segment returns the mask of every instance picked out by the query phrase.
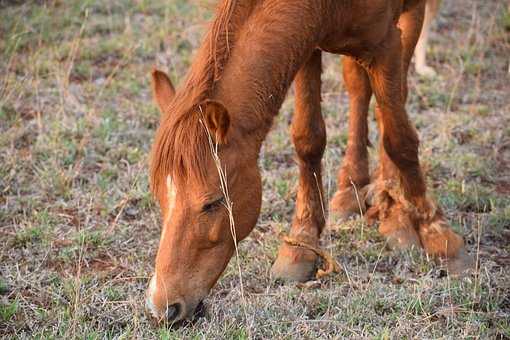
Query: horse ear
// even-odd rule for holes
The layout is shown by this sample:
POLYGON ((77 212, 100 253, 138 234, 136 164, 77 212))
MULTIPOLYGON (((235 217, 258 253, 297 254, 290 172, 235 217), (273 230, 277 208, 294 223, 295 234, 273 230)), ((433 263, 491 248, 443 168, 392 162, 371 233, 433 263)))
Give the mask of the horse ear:
POLYGON ((168 76, 162 71, 155 69, 153 69, 151 73, 152 75, 152 85, 153 95, 156 101, 161 112, 164 113, 169 106, 171 101, 175 94, 175 90, 168 76))
POLYGON ((227 134, 230 124, 230 118, 229 114, 227 110, 222 103, 212 100, 207 100, 201 104, 200 107, 203 113, 207 126, 207 127, 217 143, 222 144, 227 143, 227 134))

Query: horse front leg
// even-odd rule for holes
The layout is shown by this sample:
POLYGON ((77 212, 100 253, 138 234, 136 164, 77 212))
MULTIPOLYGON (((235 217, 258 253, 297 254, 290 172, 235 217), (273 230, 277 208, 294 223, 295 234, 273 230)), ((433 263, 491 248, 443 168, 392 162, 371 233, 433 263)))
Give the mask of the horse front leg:
POLYGON ((365 209, 365 199, 361 193, 370 180, 369 173, 368 150, 367 152, 368 140, 368 125, 367 118, 372 91, 368 76, 364 68, 356 62, 354 58, 347 56, 343 58, 343 75, 344 81, 349 97, 349 118, 348 139, 346 151, 342 161, 342 164, 338 172, 337 181, 338 188, 330 203, 330 209, 336 216, 342 220, 348 219, 351 216, 358 214, 363 213, 365 209))
POLYGON ((428 254, 436 258, 446 259, 450 270, 455 273, 462 271, 472 264, 465 249, 463 239, 451 229, 437 204, 427 196, 425 180, 420 167, 418 156, 419 139, 416 132, 408 118, 404 105, 405 89, 403 85, 402 45, 399 30, 395 27, 390 31, 387 39, 367 68, 371 84, 377 101, 376 116, 381 136, 379 177, 376 183, 369 215, 377 215, 380 220, 379 231, 388 238, 389 243, 399 247, 422 246, 428 254))
MULTIPOLYGON (((320 234, 325 224, 324 208, 322 204, 322 195, 321 162, 326 143, 326 133, 324 121, 322 117, 320 104, 321 98, 321 52, 317 50, 301 68, 295 78, 295 109, 291 129, 291 133, 296 152, 299 169, 299 183, 296 206, 289 237, 294 240, 314 247, 318 246, 320 234)), ((305 281, 311 278, 316 269, 317 255, 310 250, 284 242, 280 245, 278 256, 272 268, 272 277, 289 281, 305 281)))

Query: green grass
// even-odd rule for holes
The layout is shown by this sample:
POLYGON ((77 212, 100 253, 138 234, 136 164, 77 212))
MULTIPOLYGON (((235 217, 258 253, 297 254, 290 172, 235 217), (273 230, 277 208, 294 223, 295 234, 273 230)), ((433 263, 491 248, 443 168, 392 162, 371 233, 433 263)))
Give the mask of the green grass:
MULTIPOLYGON (((288 130, 293 110, 293 92, 288 96, 262 150, 260 161, 264 189, 262 212, 254 232, 239 246, 245 296, 242 300, 237 267, 232 262, 207 299, 207 316, 177 329, 152 324, 143 310, 144 291, 153 268, 159 237, 159 212, 148 189, 148 152, 160 117, 150 95, 149 71, 155 64, 167 70, 174 81, 183 79, 212 10, 201 1, 121 1, 73 0, 65 1, 5 2, 0 9, 0 202, 0 338, 132 338, 191 339, 214 338, 238 339, 259 338, 509 338, 510 334, 509 268, 510 248, 510 103, 508 95, 508 8, 494 1, 467 6, 460 0, 445 2, 433 31, 428 59, 440 76, 422 80, 411 71, 408 111, 421 136, 421 158, 431 190, 456 230, 464 236, 469 251, 481 261, 475 274, 459 281, 444 276, 442 269, 418 250, 392 252, 386 248, 384 239, 361 219, 340 223, 331 218, 321 240, 343 266, 344 272, 307 285, 279 285, 270 281, 269 270, 280 244, 279 235, 288 231, 294 208, 298 172, 288 130)), ((323 163, 326 200, 334 193, 336 173, 346 147, 348 101, 341 78, 341 67, 336 56, 324 56, 323 89, 323 110, 328 131, 328 146, 323 163)), ((377 146, 376 123, 370 119, 370 141, 377 146)), ((376 148, 371 148, 372 165, 376 167, 376 148)))
POLYGON ((18 311, 19 306, 16 300, 12 302, 7 304, 0 304, 0 318, 3 322, 7 322, 11 320, 15 315, 18 311))

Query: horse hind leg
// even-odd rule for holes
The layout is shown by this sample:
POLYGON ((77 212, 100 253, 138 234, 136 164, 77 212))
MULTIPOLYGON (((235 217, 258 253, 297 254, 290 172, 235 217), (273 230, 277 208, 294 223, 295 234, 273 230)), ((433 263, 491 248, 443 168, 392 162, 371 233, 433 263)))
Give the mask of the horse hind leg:
MULTIPOLYGON (((384 194, 373 200, 376 205, 369 210, 369 216, 376 215, 378 210, 383 210, 385 215, 381 219, 379 227, 379 231, 387 238, 388 245, 393 248, 421 247, 421 243, 415 223, 409 214, 405 213, 406 208, 404 203, 397 200, 386 194, 384 194)), ((420 35, 420 31, 423 20, 424 2, 422 1, 413 8, 401 15, 398 24, 401 32, 400 36, 401 56, 402 63, 401 66, 401 100, 404 105, 407 99, 408 92, 407 81, 408 70, 415 46, 420 35)), ((400 170, 390 159, 385 149, 381 138, 379 151, 380 161, 379 168, 376 172, 375 186, 386 183, 390 180, 396 182, 399 178, 400 174, 400 170)), ((409 132, 409 139, 412 140, 411 144, 418 143, 418 138, 412 126, 408 126, 409 132)), ((382 113, 379 106, 376 106, 376 115, 378 119, 379 130, 383 131, 384 127, 382 123, 382 113)), ((393 191, 393 195, 400 195, 393 191)), ((386 191, 379 189, 380 193, 386 191)))
POLYGON ((369 173, 368 150, 367 152, 368 140, 368 126, 367 119, 372 91, 368 76, 363 67, 356 62, 354 58, 345 56, 342 60, 343 66, 343 74, 344 82, 349 96, 350 104, 348 138, 347 146, 337 178, 338 189, 331 200, 330 204, 330 208, 334 215, 341 220, 345 220, 352 216, 365 212, 364 187, 370 182, 369 173))
MULTIPOLYGON (((364 68, 353 57, 343 57, 343 73, 344 81, 350 100, 349 125, 347 149, 338 173, 338 189, 331 201, 330 206, 331 210, 338 217, 343 220, 360 213, 364 213, 371 199, 366 193, 371 190, 366 186, 370 183, 367 145, 368 147, 368 128, 367 119, 372 90, 369 78, 364 68)), ((409 65, 418 39, 423 21, 423 17, 425 2, 423 0, 401 16, 399 23, 402 33, 402 56, 403 66, 402 78, 403 101, 407 99, 407 77, 409 65)), ((414 237, 413 232, 409 231, 409 240, 414 240, 409 243, 414 243, 418 237, 414 237)), ((377 171, 373 177, 377 177, 381 171, 377 171)))
MULTIPOLYGON (((429 215, 434 215, 431 219, 419 222, 418 227, 418 232, 421 243, 425 249, 430 254, 435 254, 448 259, 448 267, 451 273, 456 274, 473 265, 473 261, 467 253, 463 245, 463 240, 449 227, 447 222, 441 211, 433 201, 429 201, 433 210, 429 215)), ((429 29, 431 21, 436 14, 439 6, 440 0, 426 0, 426 9, 424 1, 409 11, 402 14, 399 20, 399 26, 402 32, 401 37, 403 69, 402 84, 402 98, 405 105, 408 93, 407 80, 408 71, 413 53, 416 46, 416 54, 423 52, 423 60, 425 60, 424 56, 426 47, 422 47, 422 52, 419 51, 420 46, 423 42, 424 38, 423 32, 429 29)))
POLYGON ((430 28, 433 20, 437 13, 440 1, 441 0, 427 0, 424 19, 420 37, 416 46, 415 55, 415 69, 418 74, 424 77, 434 77, 436 74, 435 70, 427 64, 426 59, 426 54, 429 36, 430 28))
POLYGON ((428 254, 435 258, 446 259, 450 272, 456 274, 471 266, 472 262, 465 249, 463 239, 451 229, 434 201, 427 197, 425 180, 420 167, 418 156, 418 136, 407 115, 404 104, 407 89, 403 83, 403 52, 400 31, 395 27, 390 33, 385 45, 373 61, 369 70, 369 77, 377 102, 376 115, 381 135, 379 179, 376 183, 375 205, 371 208, 377 213, 381 223, 379 229, 390 241, 395 241, 397 245, 408 246, 413 244, 422 246, 428 254))
MULTIPOLYGON (((299 181, 296 208, 290 232, 289 238, 317 248, 320 235, 325 223, 324 210, 322 204, 322 198, 321 161, 326 143, 326 133, 324 121, 322 117, 320 103, 321 79, 321 51, 315 51, 308 61, 302 67, 296 76, 295 81, 296 104, 291 129, 291 133, 296 152, 299 169, 299 181)), ((305 281, 311 278, 316 269, 317 255, 309 250, 283 242, 280 246, 278 256, 271 269, 272 277, 289 281, 305 281)))

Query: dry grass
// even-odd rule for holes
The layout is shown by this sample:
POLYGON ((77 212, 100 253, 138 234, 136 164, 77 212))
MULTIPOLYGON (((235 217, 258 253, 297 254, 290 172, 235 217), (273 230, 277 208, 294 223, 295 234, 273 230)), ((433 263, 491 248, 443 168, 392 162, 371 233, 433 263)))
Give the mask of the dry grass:
MULTIPOLYGON (((260 161, 264 184, 263 208, 257 227, 239 249, 245 299, 241 299, 238 268, 234 259, 207 300, 207 316, 178 329, 151 325, 143 310, 143 295, 152 267, 159 236, 159 213, 149 193, 147 182, 147 154, 159 117, 149 95, 148 71, 156 63, 168 69, 173 79, 182 79, 211 11, 184 0, 160 1, 130 0, 115 1, 72 0, 66 1, 0 1, 0 246, 0 337, 152 338, 290 338, 345 337, 404 338, 510 337, 510 102, 508 94, 510 12, 500 1, 445 1, 434 30, 429 59, 441 76, 427 81, 411 74, 409 111, 421 134, 421 154, 430 185, 456 230, 465 236, 469 250, 480 260, 477 273, 460 281, 451 279, 418 252, 390 253, 376 231, 359 220, 340 225, 333 220, 323 236, 323 245, 342 265, 344 273, 305 285, 279 286, 269 281, 269 268, 276 255, 279 233, 287 231, 292 214, 297 176, 288 134, 293 99, 291 92, 264 146, 260 161)), ((328 128, 328 148, 324 163, 327 200, 335 189, 335 173, 345 148, 347 103, 337 56, 325 57, 323 108, 328 128)), ((375 126, 371 121, 372 141, 376 141, 375 126)))

